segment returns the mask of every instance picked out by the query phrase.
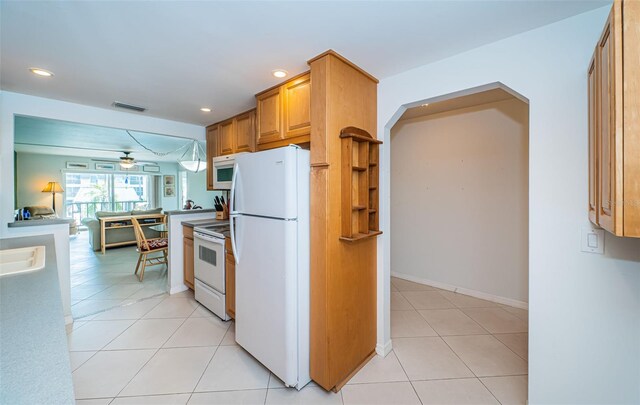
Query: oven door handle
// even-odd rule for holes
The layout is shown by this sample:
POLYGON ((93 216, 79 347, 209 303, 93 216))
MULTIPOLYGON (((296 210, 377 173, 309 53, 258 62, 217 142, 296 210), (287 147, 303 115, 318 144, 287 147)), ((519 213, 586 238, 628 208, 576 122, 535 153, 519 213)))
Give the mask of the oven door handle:
POLYGON ((221 239, 217 237, 201 233, 196 231, 195 233, 194 231, 194 236, 195 238, 215 243, 224 245, 224 239, 221 239))

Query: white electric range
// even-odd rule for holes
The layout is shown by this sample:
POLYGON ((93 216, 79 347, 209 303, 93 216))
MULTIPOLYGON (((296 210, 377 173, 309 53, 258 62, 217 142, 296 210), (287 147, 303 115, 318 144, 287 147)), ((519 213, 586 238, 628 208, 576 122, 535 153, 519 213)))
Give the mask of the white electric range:
POLYGON ((222 222, 210 225, 194 227, 194 272, 195 280, 194 284, 195 292, 195 299, 223 320, 225 321, 230 319, 226 312, 225 287, 225 237, 230 230, 228 222, 222 222))

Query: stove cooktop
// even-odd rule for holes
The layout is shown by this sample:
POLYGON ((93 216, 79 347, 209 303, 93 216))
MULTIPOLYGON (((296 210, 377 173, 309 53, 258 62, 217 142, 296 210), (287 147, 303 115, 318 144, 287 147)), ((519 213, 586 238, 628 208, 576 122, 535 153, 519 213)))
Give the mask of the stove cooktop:
POLYGON ((194 227, 194 232, 200 232, 211 236, 223 238, 229 234, 230 228, 228 223, 220 223, 222 224, 217 224, 198 227, 194 227))

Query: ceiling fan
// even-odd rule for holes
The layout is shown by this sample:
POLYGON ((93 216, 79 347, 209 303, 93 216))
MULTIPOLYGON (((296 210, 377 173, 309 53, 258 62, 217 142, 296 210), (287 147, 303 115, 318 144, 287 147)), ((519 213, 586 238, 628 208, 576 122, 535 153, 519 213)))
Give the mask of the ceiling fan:
POLYGON ((135 165, 143 165, 158 166, 158 164, 154 162, 140 161, 135 160, 132 156, 130 156, 131 152, 123 151, 124 156, 120 156, 119 160, 113 159, 92 159, 93 161, 104 162, 115 162, 119 163, 122 168, 127 169, 131 168, 135 165))

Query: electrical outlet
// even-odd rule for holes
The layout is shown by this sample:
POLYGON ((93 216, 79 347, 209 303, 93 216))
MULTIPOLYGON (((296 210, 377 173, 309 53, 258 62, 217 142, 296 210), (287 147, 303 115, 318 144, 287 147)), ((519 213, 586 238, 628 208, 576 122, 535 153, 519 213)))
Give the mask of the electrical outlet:
POLYGON ((581 235, 581 251, 590 253, 603 254, 604 252, 604 230, 600 229, 582 228, 581 235))

